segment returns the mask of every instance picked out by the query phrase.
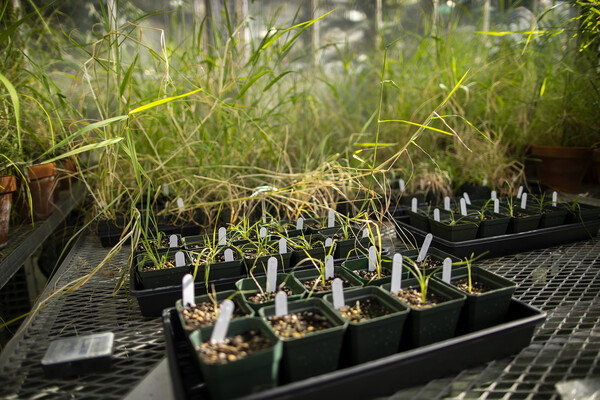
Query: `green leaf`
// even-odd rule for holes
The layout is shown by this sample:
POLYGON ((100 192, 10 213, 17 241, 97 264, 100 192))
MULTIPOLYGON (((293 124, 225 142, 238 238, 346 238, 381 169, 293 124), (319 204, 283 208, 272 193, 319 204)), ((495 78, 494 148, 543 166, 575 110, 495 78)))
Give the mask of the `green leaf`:
POLYGON ((123 140, 122 136, 116 138, 108 139, 103 141, 82 146, 74 149, 44 162, 43 164, 53 162, 65 158, 85 152, 91 150, 99 149, 105 147, 112 145, 119 142, 123 140))
POLYGON ((129 111, 128 115, 130 116, 137 113, 145 111, 163 104, 171 102, 175 100, 189 96, 203 90, 200 88, 181 95, 173 96, 165 98, 152 102, 129 111))
POLYGON ((259 79, 263 76, 267 74, 271 74, 274 72, 270 70, 267 71, 263 71, 253 76, 240 90, 240 91, 237 96, 236 99, 238 99, 243 96, 244 93, 259 79))
POLYGON ((13 104, 15 116, 17 131, 17 139, 19 151, 20 151, 22 147, 21 142, 20 114, 20 104, 18 94, 15 88, 9 80, 0 72, 0 80, 4 85, 7 89, 11 98, 13 104))

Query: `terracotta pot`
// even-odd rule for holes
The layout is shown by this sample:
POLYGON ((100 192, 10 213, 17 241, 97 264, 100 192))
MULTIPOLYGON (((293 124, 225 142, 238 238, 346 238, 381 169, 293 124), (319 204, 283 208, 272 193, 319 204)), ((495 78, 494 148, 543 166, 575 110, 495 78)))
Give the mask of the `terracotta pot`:
POLYGON ((6 247, 8 236, 9 224, 13 193, 16 191, 16 180, 14 176, 0 176, 0 249, 6 247))
POLYGON ((592 149, 583 147, 570 147, 548 146, 532 145, 532 157, 537 159, 536 165, 537 173, 540 182, 554 190, 566 193, 575 193, 580 185, 592 158, 592 149))
MULTIPOLYGON (((75 175, 77 171, 77 167, 75 162, 70 158, 66 158, 62 163, 62 171, 59 178, 59 190, 70 190, 72 184, 75 180, 75 175)), ((54 191, 57 193, 59 191, 54 191)))
MULTIPOLYGON (((29 190, 30 190, 33 212, 33 217, 34 221, 44 220, 52 214, 53 210, 53 202, 54 194, 57 184, 57 176, 56 163, 34 165, 27 168, 29 190)), ((30 220, 31 216, 31 211, 25 185, 23 183, 21 186, 19 202, 20 216, 22 220, 30 220)))

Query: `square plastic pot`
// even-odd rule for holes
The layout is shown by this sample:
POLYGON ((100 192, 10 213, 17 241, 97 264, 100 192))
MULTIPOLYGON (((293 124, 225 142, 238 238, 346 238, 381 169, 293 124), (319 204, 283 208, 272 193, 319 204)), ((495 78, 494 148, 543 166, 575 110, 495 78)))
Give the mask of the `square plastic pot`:
POLYGON ((499 214, 491 212, 485 211, 485 219, 481 219, 479 223, 479 227, 477 233, 477 238, 484 238, 502 235, 506 234, 511 218, 507 215, 499 214))
MULTIPOLYGON (((357 274, 357 272, 362 270, 367 271, 369 266, 369 261, 368 257, 362 257, 357 259, 347 260, 342 263, 341 267, 347 270, 359 281, 365 286, 369 285, 374 286, 379 286, 391 282, 392 266, 392 258, 386 256, 382 256, 382 261, 381 266, 382 272, 385 272, 386 276, 382 276, 381 278, 370 280, 364 278, 357 274)), ((402 277, 403 279, 407 279, 410 277, 410 273, 407 268, 403 268, 402 277)))
POLYGON ((152 265, 157 256, 159 260, 163 257, 174 256, 177 250, 173 251, 165 250, 167 251, 158 251, 156 255, 152 256, 147 253, 140 253, 134 258, 135 262, 135 268, 142 284, 145 289, 157 288, 176 285, 180 286, 183 276, 193 271, 188 254, 184 251, 185 259, 185 265, 177 267, 163 268, 155 270, 143 270, 144 266, 152 265))
POLYGON ((430 227, 429 222, 429 213, 421 209, 417 209, 417 212, 409 211, 408 212, 409 217, 410 225, 425 232, 429 232, 430 227))
MULTIPOLYGON (((235 283, 236 288, 241 291, 247 304, 254 310, 258 311, 260 308, 274 304, 274 299, 263 303, 257 303, 249 301, 248 297, 261 291, 257 288, 257 283, 263 291, 266 291, 266 275, 256 276, 254 278, 243 278, 235 283)), ((293 301, 302 298, 307 292, 303 285, 291 274, 278 273, 277 276, 277 288, 283 283, 292 291, 293 295, 288 296, 288 301, 293 301)))
POLYGON ((537 229, 541 218, 541 214, 533 211, 525 210, 519 208, 515 208, 515 212, 516 211, 522 214, 521 216, 512 216, 506 233, 517 233, 529 231, 537 229))
POLYGON ((546 228, 551 227, 560 226, 564 224, 567 217, 568 211, 563 208, 549 206, 543 208, 539 224, 539 228, 546 228))
MULTIPOLYGON (((340 266, 334 266, 334 278, 339 278, 349 283, 349 287, 363 287, 362 283, 356 276, 340 266)), ((306 281, 315 279, 320 276, 320 272, 316 268, 299 271, 295 271, 291 274, 302 284, 306 281)), ((305 288, 307 291, 307 296, 314 297, 322 297, 331 292, 330 290, 322 291, 311 291, 305 288)), ((346 283, 344 286, 347 287, 346 283)))
POLYGON ((453 223, 453 224, 445 220, 439 221, 439 222, 430 217, 429 220, 430 231, 434 236, 451 241, 456 242, 475 239, 479 228, 479 223, 474 220, 463 217, 463 219, 459 219, 453 223))

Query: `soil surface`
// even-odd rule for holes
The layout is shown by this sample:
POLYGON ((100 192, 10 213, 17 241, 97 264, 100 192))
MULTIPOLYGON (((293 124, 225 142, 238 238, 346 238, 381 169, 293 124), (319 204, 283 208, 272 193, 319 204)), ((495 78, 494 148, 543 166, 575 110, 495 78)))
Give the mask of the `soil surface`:
POLYGON ((472 289, 469 293, 468 286, 468 278, 461 279, 450 282, 459 289, 467 293, 475 295, 479 295, 486 292, 492 290, 491 288, 483 283, 472 280, 472 289))
POLYGON ((391 272, 386 271, 382 267, 381 271, 381 275, 379 277, 376 270, 375 271, 361 270, 354 270, 353 272, 358 275, 362 278, 370 281, 372 280, 379 279, 384 277, 391 276, 391 272))
POLYGON ((353 306, 346 305, 340 308, 339 310, 344 317, 355 323, 362 322, 378 317, 386 315, 391 313, 391 310, 387 307, 381 304, 377 299, 371 298, 366 298, 361 301, 357 300, 353 306))
POLYGON ((429 255, 425 257, 425 259, 421 262, 419 262, 415 261, 416 266, 421 270, 425 269, 426 270, 433 268, 438 268, 443 266, 443 261, 438 259, 434 259, 429 255))
POLYGON ((224 342, 212 344, 208 341, 203 343, 196 349, 203 361, 209 364, 223 364, 236 361, 244 358, 250 354, 263 350, 272 346, 271 340, 261 335, 258 331, 251 330, 225 339, 224 342))
MULTIPOLYGON (((206 326, 213 325, 217 319, 218 313, 215 312, 214 303, 210 302, 201 302, 203 303, 198 303, 193 307, 186 307, 182 309, 182 315, 187 329, 194 329, 206 326)), ((233 302, 236 304, 232 318, 232 319, 242 317, 246 315, 240 308, 238 303, 233 302)))
MULTIPOLYGON (((257 303, 261 304, 275 299, 276 292, 269 292, 263 291, 265 292, 260 292, 253 294, 246 295, 247 302, 257 303)), ((294 295, 293 291, 287 286, 283 285, 278 287, 278 291, 284 291, 288 297, 294 295)))
MULTIPOLYGON (((324 285, 320 276, 319 277, 303 281, 301 281, 302 284, 307 290, 316 292, 327 291, 331 291, 332 289, 331 285, 336 276, 331 279, 325 280, 324 285)), ((338 278, 342 279, 343 287, 349 287, 352 285, 348 281, 340 277, 338 278)))
POLYGON ((157 256, 159 262, 160 260, 160 265, 157 265, 153 263, 143 265, 141 270, 145 272, 150 271, 154 271, 176 267, 175 256, 164 259, 163 259, 159 256, 157 256))
POLYGON ((422 298, 420 290, 412 289, 402 289, 395 295, 401 300, 408 304, 413 308, 421 309, 430 307, 445 301, 429 291, 428 291, 425 303, 422 303, 422 298))
POLYGON ((324 315, 317 311, 304 311, 302 312, 289 314, 279 317, 274 316, 269 318, 268 321, 279 336, 285 338, 299 338, 307 334, 321 330, 331 328, 334 326, 324 315))

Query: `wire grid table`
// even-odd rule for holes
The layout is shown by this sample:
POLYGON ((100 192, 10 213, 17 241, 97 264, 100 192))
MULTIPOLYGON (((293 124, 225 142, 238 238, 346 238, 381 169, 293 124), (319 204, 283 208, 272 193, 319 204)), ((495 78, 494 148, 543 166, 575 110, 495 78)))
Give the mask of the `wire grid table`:
MULTIPOLYGON (((148 319, 141 315, 136 300, 122 290, 113 296, 112 292, 126 265, 127 247, 77 290, 53 299, 26 323, 0 356, 0 397, 7 399, 54 399, 58 398, 117 399, 125 397, 165 356, 161 318, 148 319), (112 367, 108 372, 86 374, 76 378, 46 379, 40 362, 51 340, 58 338, 113 331, 115 338, 112 367)), ((389 399, 560 399, 554 386, 557 382, 600 375, 598 356, 600 349, 600 240, 596 237, 586 241, 486 260, 485 267, 518 283, 515 297, 548 313, 547 319, 536 331, 531 344, 516 355, 462 371, 456 375, 434 380, 425 385, 399 391, 389 399)), ((40 298, 46 299, 62 287, 89 273, 107 254, 95 236, 89 235, 80 238, 40 298)), ((388 230, 392 247, 400 248, 402 244, 388 230)))

